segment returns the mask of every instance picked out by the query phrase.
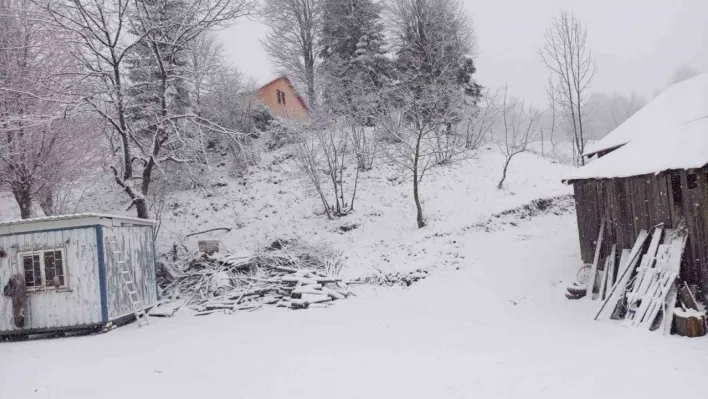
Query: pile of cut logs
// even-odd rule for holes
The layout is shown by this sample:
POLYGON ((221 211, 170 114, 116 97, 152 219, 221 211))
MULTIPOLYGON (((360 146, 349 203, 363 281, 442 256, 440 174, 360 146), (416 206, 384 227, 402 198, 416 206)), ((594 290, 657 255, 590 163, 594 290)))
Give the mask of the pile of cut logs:
POLYGON ((181 306, 190 306, 199 316, 221 311, 228 313, 241 310, 253 310, 268 305, 298 309, 313 307, 326 307, 334 301, 344 299, 353 294, 338 275, 343 265, 342 255, 323 245, 312 245, 294 241, 278 241, 252 255, 201 254, 172 267, 179 272, 172 281, 163 281, 161 289, 161 304, 149 314, 167 316, 172 314, 181 306))

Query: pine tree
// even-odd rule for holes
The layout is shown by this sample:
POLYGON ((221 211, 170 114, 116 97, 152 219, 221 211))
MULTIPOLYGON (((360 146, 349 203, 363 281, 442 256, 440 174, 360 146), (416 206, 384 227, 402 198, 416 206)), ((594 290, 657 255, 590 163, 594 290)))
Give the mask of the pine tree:
POLYGON ((320 44, 322 48, 320 56, 326 82, 323 91, 324 103, 330 111, 336 114, 355 114, 367 123, 379 101, 376 94, 386 83, 390 75, 390 63, 384 47, 384 28, 380 18, 381 6, 371 0, 325 0, 323 4, 323 25, 320 44))
MULTIPOLYGON (((396 69, 400 81, 413 91, 420 93, 433 87, 458 87, 474 104, 479 100, 481 88, 473 78, 476 68, 471 57, 473 41, 472 33, 461 5, 458 0, 396 0, 399 16, 406 21, 398 25, 399 45, 396 52, 396 69)), ((438 106, 447 107, 451 105, 444 102, 438 106)))
POLYGON ((135 46, 128 61, 128 77, 132 83, 127 92, 131 100, 127 110, 129 119, 142 129, 153 130, 158 128, 167 111, 171 115, 184 115, 192 108, 191 91, 188 78, 189 50, 180 35, 184 33, 184 26, 192 22, 192 17, 185 12, 189 8, 184 0, 141 0, 139 10, 140 18, 135 22, 131 33, 144 36, 135 46))

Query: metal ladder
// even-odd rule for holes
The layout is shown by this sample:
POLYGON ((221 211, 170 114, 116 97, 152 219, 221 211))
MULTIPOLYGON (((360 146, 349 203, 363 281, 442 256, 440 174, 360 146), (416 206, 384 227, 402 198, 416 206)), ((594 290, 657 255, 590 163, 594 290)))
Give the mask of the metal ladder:
POLYGON ((112 253, 114 260, 120 269, 121 278, 125 292, 127 293, 139 327, 145 326, 149 324, 149 319, 144 307, 142 299, 138 291, 128 264, 118 242, 114 239, 109 237, 106 240, 112 253))

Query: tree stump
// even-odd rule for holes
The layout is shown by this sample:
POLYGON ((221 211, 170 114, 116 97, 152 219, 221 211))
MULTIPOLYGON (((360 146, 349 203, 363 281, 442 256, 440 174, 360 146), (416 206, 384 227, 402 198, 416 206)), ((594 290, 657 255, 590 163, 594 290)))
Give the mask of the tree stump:
POLYGON ((706 335, 706 320, 705 313, 690 309, 685 311, 678 307, 674 312, 674 317, 676 329, 676 333, 681 336, 690 337, 700 337, 706 335))

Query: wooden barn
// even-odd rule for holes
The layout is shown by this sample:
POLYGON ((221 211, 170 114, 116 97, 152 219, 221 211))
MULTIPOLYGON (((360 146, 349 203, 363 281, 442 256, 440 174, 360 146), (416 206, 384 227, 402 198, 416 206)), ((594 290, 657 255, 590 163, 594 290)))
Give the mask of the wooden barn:
POLYGON ((681 266, 681 278, 689 284, 696 284, 703 293, 701 300, 708 303, 708 284, 708 74, 703 74, 671 87, 602 140, 589 147, 585 154, 594 157, 588 164, 570 173, 563 181, 573 185, 582 258, 585 263, 592 263, 601 224, 605 220, 605 229, 601 249, 605 257, 614 243, 619 248, 631 248, 641 230, 648 230, 660 224, 667 228, 676 228, 683 223, 687 229, 688 238, 681 266))
POLYGON ((144 310, 157 302, 157 294, 153 234, 154 222, 135 218, 90 214, 77 214, 4 222, 0 222, 0 287, 5 287, 0 298, 0 335, 25 335, 48 332, 101 328, 112 322, 121 321, 139 315, 141 324, 147 321, 144 310))

